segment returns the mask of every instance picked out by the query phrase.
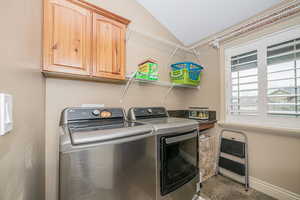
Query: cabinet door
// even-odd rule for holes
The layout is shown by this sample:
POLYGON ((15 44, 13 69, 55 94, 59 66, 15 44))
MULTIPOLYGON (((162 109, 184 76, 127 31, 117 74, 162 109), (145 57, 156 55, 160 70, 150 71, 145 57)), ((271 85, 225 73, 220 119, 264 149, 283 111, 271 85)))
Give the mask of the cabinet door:
POLYGON ((65 0, 45 0, 45 6, 44 13, 45 17, 44 22, 44 62, 43 71, 60 72, 81 75, 89 75, 89 70, 91 63, 91 55, 90 51, 91 45, 92 15, 90 11, 82 7, 76 5, 65 0))
POLYGON ((125 78, 125 33, 126 27, 125 25, 109 19, 105 17, 95 13, 93 15, 93 59, 93 76, 105 78, 124 80, 125 78))

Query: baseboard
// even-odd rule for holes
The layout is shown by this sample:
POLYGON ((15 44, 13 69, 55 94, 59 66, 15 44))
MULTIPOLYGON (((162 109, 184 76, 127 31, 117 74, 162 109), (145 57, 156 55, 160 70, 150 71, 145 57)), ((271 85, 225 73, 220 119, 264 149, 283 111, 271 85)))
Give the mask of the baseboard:
POLYGON ((250 187, 256 190, 273 197, 276 199, 281 200, 300 200, 300 195, 279 187, 253 177, 249 177, 250 187))

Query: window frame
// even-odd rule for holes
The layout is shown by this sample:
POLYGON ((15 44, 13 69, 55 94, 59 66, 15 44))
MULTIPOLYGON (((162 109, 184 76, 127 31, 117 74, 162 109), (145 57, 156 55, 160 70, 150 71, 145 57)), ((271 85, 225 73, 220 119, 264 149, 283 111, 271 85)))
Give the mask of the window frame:
POLYGON ((247 42, 240 45, 226 48, 224 48, 225 61, 225 67, 224 71, 225 79, 225 83, 224 87, 225 91, 225 123, 239 123, 253 125, 266 126, 270 126, 292 128, 300 128, 300 116, 292 116, 272 115, 268 114, 268 103, 267 90, 268 86, 267 59, 267 47, 273 45, 277 44, 298 38, 300 38, 300 26, 298 25, 285 30, 263 36, 258 39, 247 42), (258 106, 257 115, 254 116, 250 115, 235 115, 231 113, 230 108, 232 93, 231 86, 232 82, 231 77, 231 57, 245 53, 256 50, 257 50, 258 76, 258 106))
MULTIPOLYGON (((241 96, 239 95, 241 92, 245 92, 247 90, 245 90, 238 88, 242 85, 257 84, 258 86, 258 72, 254 75, 244 76, 240 76, 240 70, 236 71, 238 74, 239 75, 235 78, 232 78, 232 63, 231 62, 230 70, 230 81, 231 79, 230 87, 231 91, 230 96, 230 103, 229 107, 230 107, 234 106, 235 104, 232 102, 233 96, 231 95, 235 92, 239 93, 238 94, 238 96, 237 100, 239 101, 241 100, 241 96), (243 83, 239 83, 240 79, 247 77, 245 78, 252 77, 257 77, 257 81, 253 82, 243 83), (238 79, 237 84, 233 84, 233 79, 238 79), (237 85, 238 89, 239 90, 232 90, 233 86, 236 87, 237 85)), ((248 114, 249 115, 251 113, 255 115, 257 114, 258 107, 255 111, 249 111, 237 109, 236 112, 231 111, 231 110, 232 109, 228 108, 230 110, 231 114, 233 113, 238 114, 243 113, 243 112, 248 114)), ((256 65, 255 69, 259 70, 258 69, 258 61, 256 58, 255 63, 256 61, 256 65)), ((258 88, 256 89, 250 89, 247 91, 257 91, 258 93, 258 88)), ((247 106, 246 104, 244 105, 239 102, 237 105, 240 106, 247 106)), ((246 54, 250 53, 253 51, 247 52, 244 53, 246 54)), ((257 51, 255 51, 255 55, 257 56, 257 51)), ((229 61, 232 62, 232 56, 229 61)), ((248 104, 248 106, 251 106, 251 104, 248 104)), ((244 65, 244 63, 240 64, 243 65, 244 65)), ((253 69, 255 68, 251 68, 249 69, 253 69)), ((252 54, 249 55, 253 55, 253 52, 252 54)), ((236 55, 239 56, 241 55, 236 55)), ((257 97, 258 99, 258 96, 257 97)))

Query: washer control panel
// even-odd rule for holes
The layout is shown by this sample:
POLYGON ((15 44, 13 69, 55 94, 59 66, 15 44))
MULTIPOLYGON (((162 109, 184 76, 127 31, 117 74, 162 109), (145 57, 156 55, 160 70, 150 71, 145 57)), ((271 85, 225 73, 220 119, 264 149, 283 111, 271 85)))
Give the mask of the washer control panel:
POLYGON ((125 117, 124 112, 122 108, 85 108, 79 107, 77 108, 67 108, 64 112, 64 116, 67 120, 68 121, 86 120, 97 119, 105 119, 120 118, 125 119, 125 117))

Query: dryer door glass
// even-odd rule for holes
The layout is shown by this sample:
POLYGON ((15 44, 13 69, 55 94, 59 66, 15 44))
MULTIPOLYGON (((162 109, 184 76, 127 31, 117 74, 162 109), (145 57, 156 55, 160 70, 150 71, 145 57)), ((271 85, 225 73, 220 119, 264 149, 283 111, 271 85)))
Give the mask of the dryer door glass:
POLYGON ((179 135, 163 137, 161 139, 161 195, 165 195, 175 190, 186 183, 193 179, 197 175, 198 171, 198 143, 197 130, 192 132, 184 133, 179 135))

